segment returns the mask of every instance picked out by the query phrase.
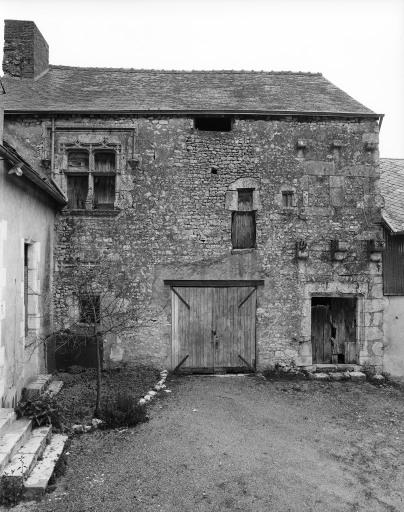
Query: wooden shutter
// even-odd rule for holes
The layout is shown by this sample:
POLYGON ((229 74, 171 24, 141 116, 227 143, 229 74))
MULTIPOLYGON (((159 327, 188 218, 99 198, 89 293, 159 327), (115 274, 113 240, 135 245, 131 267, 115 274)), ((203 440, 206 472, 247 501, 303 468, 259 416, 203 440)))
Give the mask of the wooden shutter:
POLYGON ((256 232, 255 211, 253 211, 253 189, 238 189, 238 210, 232 214, 232 240, 233 248, 237 249, 254 248, 256 240, 256 232))
POLYGON ((385 229, 385 240, 386 244, 383 256, 383 270, 384 292, 385 295, 404 295, 404 235, 390 235, 385 229))
POLYGON ((67 178, 67 186, 68 200, 69 208, 74 209, 84 209, 88 191, 88 175, 68 175, 67 178))
POLYGON ((113 208, 115 199, 115 176, 94 176, 94 202, 96 208, 113 208))
POLYGON ((237 249, 250 248, 254 248, 256 239, 255 218, 255 212, 233 212, 232 221, 232 240, 233 248, 237 249))

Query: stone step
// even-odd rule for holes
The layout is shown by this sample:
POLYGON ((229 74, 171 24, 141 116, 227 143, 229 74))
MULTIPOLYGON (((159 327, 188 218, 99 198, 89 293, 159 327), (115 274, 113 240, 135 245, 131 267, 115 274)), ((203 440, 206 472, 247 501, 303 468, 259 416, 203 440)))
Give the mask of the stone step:
POLYGON ((54 380, 48 385, 47 392, 50 396, 56 396, 61 390, 63 386, 63 381, 58 381, 54 380))
POLYGON ((27 479, 24 484, 24 498, 29 499, 33 499, 41 497, 45 492, 50 479, 54 471, 57 462, 63 451, 68 436, 59 434, 54 434, 50 443, 45 449, 42 460, 38 461, 36 465, 27 479))
POLYGON ((320 373, 345 372, 352 372, 361 371, 361 367, 360 365, 352 364, 316 364, 318 365, 313 365, 314 367, 314 371, 320 373))
POLYGON ((26 418, 21 418, 21 419, 13 421, 7 428, 0 438, 0 473, 4 471, 5 466, 10 462, 12 458, 31 435, 32 427, 32 421, 26 418))
POLYGON ((6 431, 8 426, 14 421, 16 420, 16 415, 14 409, 10 408, 0 408, 0 436, 6 431))
POLYGON ((49 384, 52 378, 52 374, 41 374, 36 377, 34 381, 30 382, 24 389, 23 393, 24 399, 31 400, 35 398, 44 392, 49 384))
POLYGON ((27 478, 36 464, 37 460, 41 458, 50 439, 52 434, 52 427, 50 426, 38 428, 32 431, 31 435, 16 453, 11 460, 11 461, 5 468, 2 475, 3 480, 5 477, 10 483, 11 479, 15 481, 20 480, 22 482, 27 478))

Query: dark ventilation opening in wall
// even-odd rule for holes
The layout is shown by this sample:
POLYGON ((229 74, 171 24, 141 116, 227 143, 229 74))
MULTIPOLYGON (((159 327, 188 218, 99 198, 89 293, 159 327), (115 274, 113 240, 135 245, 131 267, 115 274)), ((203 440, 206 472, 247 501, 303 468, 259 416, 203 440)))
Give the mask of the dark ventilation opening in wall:
POLYGON ((232 130, 232 117, 199 117, 194 119, 194 125, 195 129, 202 131, 209 131, 228 132, 232 130))
POLYGON ((358 360, 358 348, 356 330, 356 316, 357 302, 356 298, 318 297, 313 297, 311 307, 311 335, 313 364, 356 364, 358 360))

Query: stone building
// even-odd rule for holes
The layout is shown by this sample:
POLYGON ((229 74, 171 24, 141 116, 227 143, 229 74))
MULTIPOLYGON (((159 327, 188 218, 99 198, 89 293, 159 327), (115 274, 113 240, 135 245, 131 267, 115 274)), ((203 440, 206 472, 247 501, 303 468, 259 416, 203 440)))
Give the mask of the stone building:
POLYGON ((4 85, 6 90, 5 137, 35 169, 43 169, 68 196, 68 205, 59 215, 56 222, 54 312, 62 316, 74 303, 69 286, 73 261, 85 265, 110 258, 122 265, 130 277, 136 311, 136 327, 105 340, 104 357, 106 365, 123 361, 146 361, 173 368, 181 363, 184 369, 212 372, 264 367, 281 362, 303 366, 326 364, 383 364, 383 299, 380 244, 381 239, 378 146, 380 116, 356 101, 319 74, 296 72, 179 71, 85 68, 48 65, 48 46, 33 22, 5 21, 4 85))
MULTIPOLYGON (((44 345, 37 342, 49 332, 50 312, 48 296, 51 287, 54 233, 56 211, 66 205, 65 197, 53 181, 35 169, 3 139, 3 109, 0 107, 0 401, 1 407, 13 407, 19 399, 22 388, 40 372, 45 369, 44 345)), ((3 98, 2 89, 0 84, 0 102, 3 98)))

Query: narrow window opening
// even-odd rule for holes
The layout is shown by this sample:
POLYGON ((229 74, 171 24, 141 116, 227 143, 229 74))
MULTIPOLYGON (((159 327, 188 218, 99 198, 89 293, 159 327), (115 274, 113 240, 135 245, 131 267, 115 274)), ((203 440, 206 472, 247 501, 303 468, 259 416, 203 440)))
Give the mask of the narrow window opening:
POLYGON ((93 324, 100 322, 100 295, 95 295, 87 294, 79 297, 79 319, 80 323, 93 324))
POLYGON ((285 207, 290 207, 294 206, 294 192, 292 191, 282 191, 282 205, 285 207))
POLYGON ((24 330, 25 336, 27 336, 29 327, 28 324, 28 308, 29 286, 29 244, 24 243, 24 248, 24 330))
POLYGON ((67 175, 67 184, 68 206, 71 209, 84 209, 87 197, 88 191, 88 175, 67 175))
POLYGON ((232 217, 232 243, 234 249, 241 249, 254 248, 256 244, 256 223, 255 212, 253 209, 253 189, 238 189, 238 211, 233 212, 232 217))
POLYGON ((194 118, 194 126, 197 130, 204 131, 211 131, 228 132, 232 130, 232 118, 228 117, 203 117, 199 118, 194 118))

